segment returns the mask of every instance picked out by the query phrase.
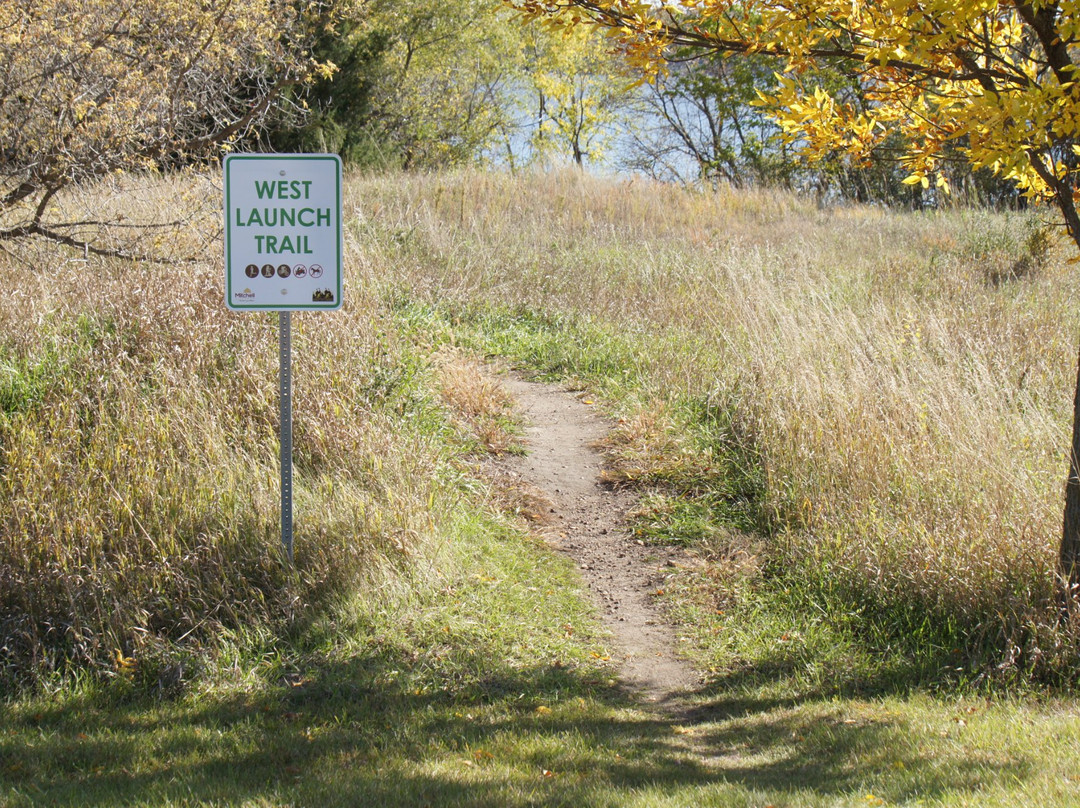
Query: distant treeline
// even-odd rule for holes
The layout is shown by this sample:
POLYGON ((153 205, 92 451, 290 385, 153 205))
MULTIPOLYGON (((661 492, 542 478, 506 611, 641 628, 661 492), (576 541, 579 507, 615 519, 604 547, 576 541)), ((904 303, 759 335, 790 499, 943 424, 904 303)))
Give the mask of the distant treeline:
MULTIPOLYGON (((938 191, 902 182, 910 172, 896 160, 904 147, 898 134, 860 163, 842 154, 812 163, 801 158, 798 140, 787 139, 758 99, 773 88, 780 65, 766 56, 735 60, 672 57, 667 73, 647 82, 612 51, 603 36, 576 28, 570 35, 523 23, 501 0, 472 0, 450 4, 432 0, 374 0, 320 33, 313 55, 338 67, 332 76, 297 89, 292 102, 308 113, 299 126, 295 117, 271 119, 253 135, 250 142, 277 150, 338 152, 349 165, 367 168, 431 169, 454 165, 495 164, 513 169, 539 163, 572 162, 596 169, 629 171, 676 182, 780 187, 813 193, 823 200, 851 200, 926 207, 942 202, 938 191)), ((955 199, 998 207, 1022 207, 1023 201, 1012 184, 970 166, 963 158, 964 140, 954 143, 956 159, 946 166, 955 199)), ((817 73, 821 87, 836 96, 864 104, 868 90, 849 72, 828 68, 817 73)))

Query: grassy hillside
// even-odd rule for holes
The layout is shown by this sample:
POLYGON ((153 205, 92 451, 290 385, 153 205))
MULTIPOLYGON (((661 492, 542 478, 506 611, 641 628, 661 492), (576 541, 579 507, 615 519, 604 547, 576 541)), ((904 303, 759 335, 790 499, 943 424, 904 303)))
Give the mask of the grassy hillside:
MULTIPOLYGON (((775 636, 816 634, 822 648, 858 644, 879 658, 895 652, 915 679, 1042 677, 1072 681, 1075 626, 1058 626, 1054 581, 1078 327, 1076 273, 1050 225, 1033 215, 982 212, 894 213, 867 207, 828 209, 779 193, 698 193, 644 183, 591 179, 572 174, 523 179, 478 175, 363 180, 354 186, 364 200, 356 227, 368 267, 389 266, 400 317, 422 332, 517 360, 546 374, 579 379, 605 392, 621 425, 611 444, 615 478, 648 491, 637 522, 643 539, 690 543, 709 561, 703 572, 682 582, 701 607, 686 619, 706 632, 698 638, 711 665, 730 668, 730 643, 709 639, 744 624, 748 613, 789 614, 775 636), (741 603, 737 618, 715 619, 741 603)), ((772 664, 802 666, 808 653, 790 645, 763 653, 772 664)), ((844 675, 852 660, 842 655, 821 676, 844 675)))
POLYGON ((298 318, 294 330, 297 567, 288 573, 278 553, 278 381, 276 316, 231 314, 223 306, 217 192, 212 181, 186 178, 173 182, 133 180, 98 188, 64 203, 70 207, 112 206, 132 215, 189 218, 182 232, 151 230, 120 246, 155 250, 173 259, 163 264, 104 258, 33 242, 7 244, 0 256, 0 534, 0 646, 0 679, 9 684, 72 674, 143 679, 152 686, 164 672, 201 666, 223 631, 283 630, 390 567, 422 568, 431 561, 465 507, 447 441, 455 433, 443 412, 426 356, 400 341, 353 239, 347 240, 351 302, 343 313, 298 318))
MULTIPOLYGON (((673 605, 709 632, 731 607, 818 613, 827 640, 898 651, 922 679, 947 669, 963 678, 1020 674, 1068 681, 1075 651, 1071 627, 1057 625, 1053 578, 1077 327, 1075 274, 1038 215, 888 213, 874 208, 824 209, 780 193, 698 193, 645 183, 596 179, 571 174, 519 177, 477 174, 351 178, 347 193, 349 302, 344 312, 298 318, 296 356, 298 575, 285 574, 276 554, 276 336, 273 316, 228 313, 221 304, 216 191, 209 180, 137 181, 103 186, 65 204, 189 218, 183 233, 150 230, 133 245, 176 258, 165 265, 88 256, 38 243, 10 244, 0 259, 0 400, 3 668, 7 677, 114 668, 117 656, 138 656, 148 677, 227 627, 295 621, 309 604, 353 588, 372 570, 430 558, 461 500, 462 421, 448 415, 433 357, 444 342, 511 358, 546 374, 585 381, 604 393, 620 424, 611 441, 612 479, 646 493, 636 524, 643 540, 688 543, 706 560, 673 605)), ((710 665, 723 664, 707 633, 698 638, 710 665)))
POLYGON ((692 544, 709 563, 682 584, 714 618, 748 591, 819 610, 825 624, 872 647, 893 648, 924 666, 975 677, 990 671, 1068 678, 1075 651, 1071 627, 1057 626, 1053 578, 1077 326, 1075 274, 1039 217, 982 213, 904 214, 869 208, 825 209, 779 193, 698 193, 645 183, 594 179, 572 174, 523 177, 478 174, 352 178, 347 194, 349 303, 344 312, 299 318, 296 349, 299 575, 285 574, 274 552, 276 497, 276 370, 274 318, 227 312, 221 304, 216 191, 208 180, 135 181, 98 188, 66 205, 188 216, 192 224, 168 240, 151 230, 134 246, 177 257, 161 265, 87 256, 40 244, 11 244, 0 257, 0 417, 4 664, 7 675, 114 666, 116 655, 166 659, 177 641, 209 641, 221 627, 290 620, 328 593, 349 590, 372 568, 428 557, 459 498, 460 476, 447 443, 457 430, 440 400, 432 356, 443 342, 510 357, 549 375, 578 378, 605 392, 620 425, 611 442, 614 480, 646 491, 637 524, 642 539, 692 544))
POLYGON ((796 805, 1066 805, 1077 801, 1080 732, 1070 688, 1077 644, 1051 604, 1077 325, 1075 274, 1036 217, 980 213, 900 214, 871 209, 820 210, 786 194, 694 192, 566 174, 517 178, 479 174, 348 178, 346 309, 294 317, 297 569, 286 571, 277 546, 276 317, 226 312, 221 296, 219 195, 213 179, 119 180, 62 201, 73 218, 97 218, 111 211, 188 220, 182 231, 117 231, 117 244, 167 253, 172 264, 101 258, 34 242, 1 245, 0 277, 0 805, 796 805), (696 557, 658 592, 707 678, 679 716, 649 708, 618 687, 606 640, 567 561, 530 537, 513 513, 513 497, 476 474, 486 453, 513 450, 516 421, 506 399, 470 356, 488 354, 585 387, 613 413, 609 480, 644 495, 633 521, 640 541, 682 543, 696 557))

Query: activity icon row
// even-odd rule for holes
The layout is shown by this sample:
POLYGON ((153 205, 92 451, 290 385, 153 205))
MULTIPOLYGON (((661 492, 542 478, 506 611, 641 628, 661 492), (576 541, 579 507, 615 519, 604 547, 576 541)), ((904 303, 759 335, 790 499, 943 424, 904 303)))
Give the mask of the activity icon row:
POLYGON ((246 276, 253 279, 261 275, 264 278, 271 278, 275 277, 284 278, 294 277, 299 278, 311 277, 317 279, 323 277, 324 271, 322 265, 314 264, 309 267, 302 264, 291 266, 287 264, 274 265, 270 264, 259 265, 252 263, 245 267, 246 276))

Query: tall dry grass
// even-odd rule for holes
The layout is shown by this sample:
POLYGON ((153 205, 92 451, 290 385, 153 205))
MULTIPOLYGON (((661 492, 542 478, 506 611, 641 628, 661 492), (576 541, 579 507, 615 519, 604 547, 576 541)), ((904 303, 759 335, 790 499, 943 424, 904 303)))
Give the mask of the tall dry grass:
POLYGON ((982 655, 1007 666, 1066 667, 1071 656, 1054 607, 1055 557, 1059 535, 1078 330, 1076 273, 1040 216, 961 210, 938 213, 891 213, 874 208, 821 209, 782 192, 697 192, 643 182, 594 178, 572 173, 516 177, 485 174, 361 179, 351 186, 364 200, 357 224, 370 263, 394 268, 386 283, 407 286, 407 295, 462 316, 490 307, 559 316, 579 332, 613 334, 626 345, 647 398, 688 400, 733 411, 733 430, 765 474, 762 508, 771 517, 773 564, 811 581, 820 598, 836 598, 865 615, 950 627, 982 655))
MULTIPOLYGON (((581 354, 616 353, 627 419, 661 462, 702 450, 673 435, 671 414, 688 402, 690 412, 725 413, 725 440, 760 472, 772 565, 865 616, 948 625, 999 663, 1051 669, 1073 658, 1052 602, 1075 357, 1077 281, 1058 247, 1044 255, 1043 231, 1030 217, 969 211, 904 215, 869 208, 823 209, 781 192, 696 192, 650 183, 593 178, 573 173, 517 177, 477 173, 349 178, 346 184, 347 305, 342 311, 294 318, 298 574, 285 571, 277 548, 276 317, 225 310, 218 250, 220 190, 207 178, 118 179, 63 199, 65 217, 184 220, 184 229, 111 230, 115 245, 165 253, 173 265, 101 258, 34 241, 2 245, 0 264, 0 663, 8 675, 90 666, 119 675, 115 652, 134 657, 150 675, 184 644, 207 644, 222 625, 285 624, 314 602, 356 584, 368 566, 430 555, 457 494, 445 491, 447 422, 433 401, 457 399, 465 372, 436 359, 429 379, 428 346, 405 344, 386 301, 416 301, 462 319, 497 310, 509 322, 553 322, 581 354)), ((482 443, 495 423, 468 426, 482 443)))
POLYGON ((89 669, 112 675, 153 677, 201 647, 210 647, 221 627, 285 626, 314 605, 362 580, 366 570, 417 552, 434 534, 441 507, 438 419, 419 383, 420 366, 400 342, 362 273, 356 240, 347 239, 348 303, 340 313, 297 314, 294 321, 296 571, 282 564, 278 535, 278 381, 276 316, 225 310, 220 254, 220 192, 215 179, 191 175, 167 179, 120 178, 67 196, 58 215, 80 220, 123 216, 125 221, 185 221, 184 229, 112 229, 103 243, 137 252, 151 251, 179 262, 162 264, 97 256, 38 241, 7 243, 0 252, 0 643, 0 677, 9 682, 89 669))

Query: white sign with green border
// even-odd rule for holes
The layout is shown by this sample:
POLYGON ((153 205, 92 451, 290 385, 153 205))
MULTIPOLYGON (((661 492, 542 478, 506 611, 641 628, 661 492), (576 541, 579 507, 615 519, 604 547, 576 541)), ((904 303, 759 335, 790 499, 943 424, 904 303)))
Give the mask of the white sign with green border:
POLYGON ((225 213, 226 305, 232 310, 337 310, 342 304, 342 175, 340 158, 332 154, 233 154, 224 159, 224 209, 225 213))

